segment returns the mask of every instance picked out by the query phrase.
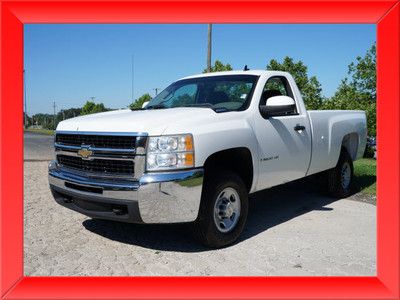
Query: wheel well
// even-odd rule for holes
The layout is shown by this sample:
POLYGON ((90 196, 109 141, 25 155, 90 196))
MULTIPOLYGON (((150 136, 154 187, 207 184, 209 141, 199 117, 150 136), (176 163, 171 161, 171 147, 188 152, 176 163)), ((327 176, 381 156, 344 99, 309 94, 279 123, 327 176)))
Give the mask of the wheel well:
POLYGON ((244 147, 234 148, 221 151, 215 153, 209 156, 205 162, 204 167, 206 180, 208 175, 212 173, 212 169, 221 168, 230 170, 234 172, 239 175, 245 184, 248 191, 250 191, 252 185, 253 179, 253 165, 251 153, 249 149, 244 147))
POLYGON ((349 133, 343 137, 342 144, 342 148, 345 148, 348 153, 354 162, 355 158, 356 159, 358 148, 358 140, 359 142, 358 134, 356 133, 349 133))

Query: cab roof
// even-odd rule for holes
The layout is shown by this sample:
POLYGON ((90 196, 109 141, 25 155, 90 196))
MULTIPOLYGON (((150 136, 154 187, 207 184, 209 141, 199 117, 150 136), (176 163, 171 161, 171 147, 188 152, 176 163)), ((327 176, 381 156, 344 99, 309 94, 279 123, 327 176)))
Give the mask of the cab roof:
POLYGON ((276 71, 258 70, 250 70, 246 71, 240 70, 233 70, 235 71, 231 71, 215 72, 198 74, 181 78, 180 80, 184 79, 188 79, 206 77, 218 76, 235 75, 253 75, 260 76, 283 75, 287 75, 290 73, 280 71, 276 71))

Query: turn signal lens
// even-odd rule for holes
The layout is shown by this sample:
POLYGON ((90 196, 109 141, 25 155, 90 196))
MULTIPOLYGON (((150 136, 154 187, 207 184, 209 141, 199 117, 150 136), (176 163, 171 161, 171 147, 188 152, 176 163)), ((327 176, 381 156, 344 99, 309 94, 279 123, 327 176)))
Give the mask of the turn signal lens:
POLYGON ((184 150, 188 151, 192 151, 193 149, 193 140, 192 135, 187 135, 185 138, 185 143, 186 149, 184 150))

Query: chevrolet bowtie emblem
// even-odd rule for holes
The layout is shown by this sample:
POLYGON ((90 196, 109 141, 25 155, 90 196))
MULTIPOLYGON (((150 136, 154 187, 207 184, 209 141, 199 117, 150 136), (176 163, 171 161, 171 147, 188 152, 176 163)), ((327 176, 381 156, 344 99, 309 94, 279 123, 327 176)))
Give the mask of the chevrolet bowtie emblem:
POLYGON ((78 151, 77 153, 80 157, 85 158, 86 158, 86 159, 90 157, 93 153, 93 151, 92 151, 87 148, 83 148, 79 150, 78 151))

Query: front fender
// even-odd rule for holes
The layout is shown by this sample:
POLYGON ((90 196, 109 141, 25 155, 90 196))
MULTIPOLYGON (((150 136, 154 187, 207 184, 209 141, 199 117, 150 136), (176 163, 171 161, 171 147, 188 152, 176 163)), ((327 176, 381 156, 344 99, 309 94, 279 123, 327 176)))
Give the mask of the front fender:
POLYGON ((251 154, 253 166, 253 178, 252 185, 250 192, 254 191, 257 184, 258 176, 258 154, 256 138, 253 130, 249 123, 245 120, 241 119, 218 124, 205 125, 198 128, 194 134, 195 152, 195 167, 203 167, 208 157, 217 152, 234 148, 248 148, 251 154))

